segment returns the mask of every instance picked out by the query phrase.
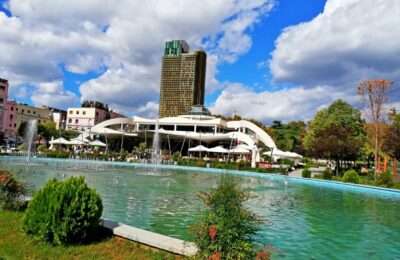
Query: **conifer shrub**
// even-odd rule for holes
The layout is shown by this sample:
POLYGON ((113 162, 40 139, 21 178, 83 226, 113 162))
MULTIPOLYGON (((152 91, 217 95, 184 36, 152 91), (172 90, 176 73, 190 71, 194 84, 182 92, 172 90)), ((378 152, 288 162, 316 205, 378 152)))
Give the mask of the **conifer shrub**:
POLYGON ((92 189, 87 186, 83 177, 72 177, 64 181, 51 180, 40 190, 34 196, 32 200, 29 204, 24 219, 24 223, 23 227, 26 233, 56 245, 87 242, 91 234, 97 231, 103 207, 100 196, 92 189))
POLYGON ((349 183, 353 183, 357 184, 360 183, 360 178, 356 170, 350 169, 352 170, 347 170, 344 174, 341 181, 349 183))
POLYGON ((9 210, 19 210, 23 208, 25 204, 24 198, 23 197, 25 193, 25 186, 16 180, 12 174, 7 171, 0 170, 0 209, 9 210))
POLYGON ((199 220, 192 228, 196 243, 199 249, 198 256, 201 259, 254 259, 256 255, 254 244, 254 236, 258 229, 260 222, 257 216, 247 209, 244 204, 249 198, 249 193, 243 191, 231 177, 222 177, 219 186, 207 193, 201 193, 200 197, 205 205, 205 210, 203 211, 199 220))

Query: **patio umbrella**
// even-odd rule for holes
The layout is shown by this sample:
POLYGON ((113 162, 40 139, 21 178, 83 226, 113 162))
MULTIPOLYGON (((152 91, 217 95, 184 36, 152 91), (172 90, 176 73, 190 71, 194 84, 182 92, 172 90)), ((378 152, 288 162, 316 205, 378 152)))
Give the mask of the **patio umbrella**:
POLYGON ((77 137, 70 140, 70 142, 79 141, 79 142, 88 143, 91 141, 81 135, 77 137))
POLYGON ((106 144, 100 141, 100 140, 96 140, 89 143, 90 146, 101 147, 106 147, 106 144))
MULTIPOLYGON (((301 159, 302 157, 302 156, 296 153, 291 152, 287 152, 279 150, 280 149, 276 149, 272 151, 272 155, 273 157, 278 159, 282 158, 293 159, 301 159)), ((271 152, 266 152, 263 154, 267 155, 271 155, 271 152)))
POLYGON ((77 139, 73 139, 69 141, 68 144, 71 145, 85 145, 85 142, 82 141, 77 139))
POLYGON ((68 145, 69 143, 69 141, 62 137, 55 139, 50 141, 49 143, 52 145, 68 145))
POLYGON ((190 148, 190 149, 187 150, 190 152, 208 152, 209 150, 210 149, 202 145, 198 145, 198 146, 190 148))
POLYGON ((239 154, 249 154, 250 152, 250 148, 246 146, 242 145, 239 145, 229 151, 230 153, 239 154))
POLYGON ((208 149, 209 152, 218 153, 229 153, 229 150, 226 149, 221 146, 218 146, 208 149))

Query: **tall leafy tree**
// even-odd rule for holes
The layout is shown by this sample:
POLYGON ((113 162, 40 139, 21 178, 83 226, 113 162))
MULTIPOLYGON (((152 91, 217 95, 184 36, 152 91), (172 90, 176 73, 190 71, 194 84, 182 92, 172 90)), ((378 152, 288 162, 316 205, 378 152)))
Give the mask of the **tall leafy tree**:
POLYGON ((302 154, 304 153, 303 143, 303 139, 306 131, 306 124, 302 121, 294 121, 284 124, 280 121, 273 121, 269 132, 273 138, 277 145, 281 150, 290 151, 296 152, 302 154))
POLYGON ((366 103, 368 108, 368 113, 371 122, 374 126, 374 132, 373 136, 375 164, 375 177, 376 179, 379 159, 380 148, 382 144, 382 128, 380 127, 384 125, 384 104, 388 101, 389 97, 389 91, 393 83, 392 81, 383 79, 376 79, 372 80, 368 80, 362 81, 359 85, 357 90, 359 95, 365 98, 366 103))
POLYGON ((56 129, 56 125, 55 123, 51 121, 48 121, 38 125, 38 134, 43 138, 47 140, 47 141, 51 139, 51 137, 55 137, 58 136, 59 131, 56 129))
POLYGON ((337 170, 337 174, 340 170, 341 164, 340 162, 344 160, 356 160, 360 154, 365 141, 364 123, 359 110, 355 109, 347 103, 341 100, 337 100, 329 106, 329 107, 318 112, 315 117, 310 123, 304 141, 304 146, 309 154, 317 158, 323 158, 333 160, 336 162, 337 170))
POLYGON ((383 141, 383 150, 393 158, 397 160, 400 160, 400 115, 395 112, 390 116, 390 126, 389 126, 383 141))

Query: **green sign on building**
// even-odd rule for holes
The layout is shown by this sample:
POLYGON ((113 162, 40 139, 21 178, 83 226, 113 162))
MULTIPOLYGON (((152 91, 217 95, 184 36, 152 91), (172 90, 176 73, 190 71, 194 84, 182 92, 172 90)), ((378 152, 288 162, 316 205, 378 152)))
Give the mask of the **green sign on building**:
POLYGON ((185 41, 181 40, 172 40, 174 41, 170 41, 166 42, 165 47, 164 56, 179 56, 183 53, 188 53, 189 51, 189 47, 187 43, 185 41))

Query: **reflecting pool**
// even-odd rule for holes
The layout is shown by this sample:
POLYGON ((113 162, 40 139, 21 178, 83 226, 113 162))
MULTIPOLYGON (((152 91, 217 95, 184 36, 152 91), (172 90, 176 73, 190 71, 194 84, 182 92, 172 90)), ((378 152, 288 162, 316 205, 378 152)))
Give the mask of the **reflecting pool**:
MULTIPOLYGON (((273 249, 273 259, 400 259, 400 193, 338 184, 328 182, 308 181, 269 174, 251 174, 232 172, 226 172, 233 175, 253 196, 247 205, 265 220, 256 238, 259 243, 273 249)), ((189 227, 195 220, 202 208, 202 204, 197 196, 197 192, 209 190, 217 185, 222 171, 214 172, 201 169, 188 169, 172 167, 156 170, 145 165, 121 163, 103 163, 67 160, 43 159, 33 159, 28 166, 23 158, 11 157, 0 157, 0 169, 7 169, 16 174, 17 178, 27 184, 32 191, 44 185, 46 181, 52 178, 62 179, 71 176, 84 176, 88 184, 101 194, 104 207, 103 217, 130 225, 186 240, 191 240, 189 227)))

